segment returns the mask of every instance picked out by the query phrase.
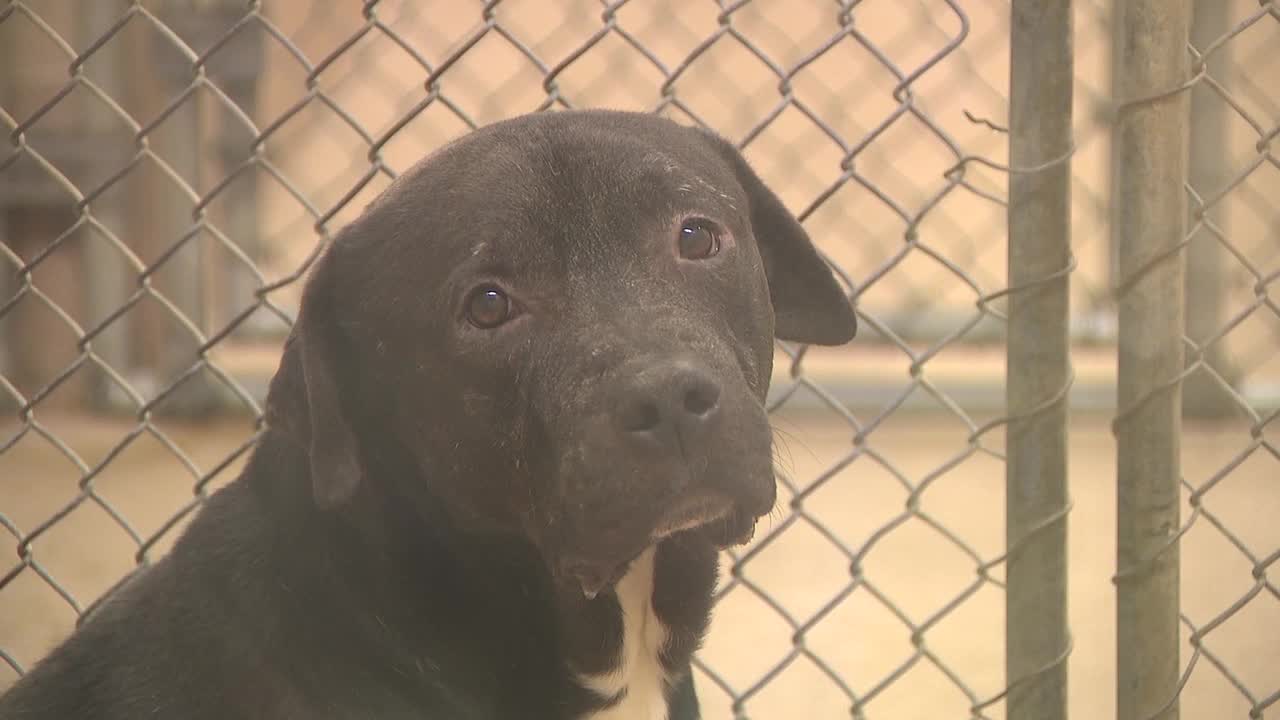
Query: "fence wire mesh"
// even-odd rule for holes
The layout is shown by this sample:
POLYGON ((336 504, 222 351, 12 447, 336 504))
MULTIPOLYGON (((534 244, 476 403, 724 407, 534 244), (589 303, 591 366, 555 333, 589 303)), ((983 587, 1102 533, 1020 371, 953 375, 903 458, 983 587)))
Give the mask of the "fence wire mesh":
MULTIPOLYGON (((307 267, 330 236, 415 159, 471 128, 521 112, 595 106, 643 109, 714 128, 732 139, 797 214, 855 293, 863 329, 856 352, 782 347, 770 405, 792 456, 773 524, 734 560, 718 591, 717 620, 695 670, 708 717, 1004 717, 1005 692, 1003 538, 1005 258, 1009 4, 1002 0, 680 2, 676 0, 446 1, 188 0, 82 3, 71 0, 6 0, 0 8, 0 264, 0 406, 15 409, 0 435, 0 525, 13 539, 17 560, 0 574, 0 687, 29 665, 132 568, 158 558, 207 494, 233 477, 254 441, 262 396, 307 267), (230 407, 255 420, 225 425, 193 420, 230 407), (117 413, 110 423, 88 421, 74 410, 87 406, 117 413), (922 436, 941 450, 921 455, 922 436)), ((1275 387, 1280 380, 1280 313, 1267 292, 1277 278, 1276 124, 1279 120, 1276 3, 1228 2, 1240 26, 1196 51, 1227 65, 1197 76, 1196 88, 1230 109, 1231 179, 1191 190, 1196 216, 1188 241, 1220 252, 1223 318, 1210 333, 1190 334, 1188 375, 1206 375, 1251 420, 1233 461, 1185 480, 1192 511, 1184 543, 1212 530, 1230 542, 1249 587, 1225 603, 1183 610, 1191 648, 1188 688, 1216 666, 1257 718, 1275 701, 1278 684, 1267 663, 1213 651, 1216 628, 1250 613, 1280 598, 1266 571, 1278 556, 1273 534, 1245 537, 1209 508, 1235 467, 1277 458, 1275 387)), ((1087 354, 1115 340, 1109 223, 1110 9, 1103 1, 1076 3, 1077 106, 1072 178, 1076 263, 1071 290, 1081 387, 1107 374, 1107 361, 1087 354)))

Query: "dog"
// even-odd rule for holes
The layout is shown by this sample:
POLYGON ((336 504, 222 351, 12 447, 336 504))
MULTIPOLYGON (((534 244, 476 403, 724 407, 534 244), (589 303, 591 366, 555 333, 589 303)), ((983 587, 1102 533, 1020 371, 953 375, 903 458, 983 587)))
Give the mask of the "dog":
POLYGON ((267 399, 265 429, 240 476, 210 497, 170 554, 126 583, 0 700, 3 720, 265 719, 574 720, 691 720, 699 715, 690 662, 708 626, 720 549, 745 542, 776 501, 771 431, 764 408, 776 338, 810 344, 845 344, 857 330, 852 303, 793 215, 724 138, 652 115, 595 110, 541 113, 490 124, 444 146, 398 178, 335 238, 313 267, 267 399))

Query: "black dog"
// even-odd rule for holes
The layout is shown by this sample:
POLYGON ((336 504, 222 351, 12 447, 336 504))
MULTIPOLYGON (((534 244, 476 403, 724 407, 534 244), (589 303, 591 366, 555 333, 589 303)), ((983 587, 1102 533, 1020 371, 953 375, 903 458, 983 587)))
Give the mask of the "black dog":
POLYGON ((719 548, 745 540, 776 499, 770 428, 762 406, 770 377, 774 337, 826 345, 847 342, 856 330, 852 307, 796 220, 723 139, 649 115, 594 111, 538 114, 488 126, 437 152, 400 178, 339 236, 314 269, 268 400, 268 428, 240 478, 212 497, 170 555, 126 585, 0 701, 3 720, 164 719, 689 719, 698 717, 689 664, 707 625, 719 548))

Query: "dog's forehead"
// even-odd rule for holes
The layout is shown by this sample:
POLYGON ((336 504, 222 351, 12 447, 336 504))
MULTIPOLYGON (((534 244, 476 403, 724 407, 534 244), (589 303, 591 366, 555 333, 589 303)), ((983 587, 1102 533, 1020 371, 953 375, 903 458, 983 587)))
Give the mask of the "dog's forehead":
POLYGON ((733 166, 705 134, 656 117, 588 112, 549 113, 484 127, 436 151, 400 176, 345 232, 335 247, 345 259, 344 284, 356 288, 362 303, 405 297, 406 288, 432 288, 432 302, 439 302, 442 295, 461 296, 481 282, 512 280, 516 289, 543 288, 567 295, 607 277, 632 282, 636 292, 646 292, 645 277, 661 281, 673 266, 653 262, 664 238, 672 245, 682 216, 699 215, 724 224, 735 233, 750 231, 748 202, 733 166), (388 272, 402 280, 388 283, 388 272))
POLYGON ((454 216, 477 232, 457 234, 463 261, 471 258, 525 262, 569 262, 584 253, 633 245, 639 235, 670 225, 685 213, 737 214, 743 202, 735 196, 735 184, 729 168, 712 153, 696 145, 608 132, 586 133, 552 132, 535 134, 517 134, 474 146, 474 163, 467 163, 466 184, 472 189, 461 198, 454 216))

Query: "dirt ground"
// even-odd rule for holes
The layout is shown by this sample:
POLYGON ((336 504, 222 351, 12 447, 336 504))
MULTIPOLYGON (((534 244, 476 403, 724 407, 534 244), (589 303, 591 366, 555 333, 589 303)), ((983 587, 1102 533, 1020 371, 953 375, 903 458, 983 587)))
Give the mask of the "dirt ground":
MULTIPOLYGON (((874 720, 968 718, 972 701, 947 675, 954 674, 980 701, 998 694, 1003 684, 1003 589, 984 582, 963 603, 928 628, 922 646, 929 652, 879 691, 881 682, 914 656, 910 631, 885 603, 916 624, 924 622, 977 581, 976 561, 919 518, 909 518, 873 543, 861 566, 869 586, 858 587, 804 634, 804 647, 842 677, 852 691, 866 697, 865 716, 874 720)), ((1070 664, 1071 717, 1088 720, 1114 718, 1114 594, 1110 579, 1115 563, 1114 442, 1104 416, 1074 417, 1071 438, 1070 612, 1075 645, 1070 664)), ((242 420, 205 424, 161 423, 162 437, 145 432, 117 453, 93 483, 97 493, 147 539, 190 499, 195 476, 211 471, 248 436, 252 425, 242 420), (192 464, 186 467, 166 448, 167 441, 186 450, 192 464)), ((84 607, 132 566, 138 545, 91 499, 70 512, 34 541, 32 559, 84 607)), ((766 591, 799 623, 807 622, 850 583, 849 563, 814 526, 801 519, 746 565, 744 578, 766 591)), ((753 686, 793 651, 793 630, 770 605, 741 585, 725 596, 701 659, 739 691, 753 686)), ((932 482, 922 496, 920 509, 959 537, 984 560, 999 556, 1004 545, 1003 462, 982 452, 970 455, 932 482)), ((849 546, 857 549, 904 512, 908 491, 869 453, 848 464, 805 501, 805 509, 849 546)), ((0 456, 0 513, 25 533, 37 528, 72 499, 81 471, 45 439, 31 432, 0 456)), ((1280 551, 1280 463, 1264 449, 1249 456, 1207 494, 1203 504, 1259 559, 1280 551)), ((1207 634, 1205 645, 1257 699, 1280 691, 1280 600, 1274 577, 1240 611, 1207 634)), ((1202 516, 1183 541, 1182 603, 1187 618, 1202 626, 1256 587, 1251 562, 1202 516)), ((0 592, 0 648, 27 667, 71 630, 76 613, 33 568, 26 568, 0 592)), ((913 485, 966 451, 967 428, 943 415, 899 412, 873 431, 867 445, 913 485)), ((848 718, 849 700, 812 660, 799 655, 745 704, 752 718, 848 718)), ((783 463, 796 480, 807 483, 853 449, 849 428, 816 411, 777 417, 783 463)), ((1183 439, 1185 477, 1194 484, 1204 483, 1250 445, 1248 429, 1238 423, 1188 427, 1183 439)), ((1182 718, 1245 718, 1250 704, 1207 657, 1200 660, 1184 692, 1182 718)), ((132 428, 129 424, 55 415, 42 421, 91 467, 103 461, 132 428)), ((729 701, 708 675, 697 676, 707 718, 729 718, 729 701)), ((788 521, 787 511, 778 511, 757 533, 757 541, 788 521)), ((996 432, 984 437, 983 446, 1001 452, 1004 440, 996 432)), ((238 462, 216 475, 214 487, 232 479, 238 462)), ((16 676, 0 661, 0 690, 16 676)), ((163 553, 175 533, 169 531, 151 552, 163 553)), ((18 426, 0 426, 0 438, 8 439, 18 426)), ((1003 717, 999 703, 986 714, 1003 717)))

